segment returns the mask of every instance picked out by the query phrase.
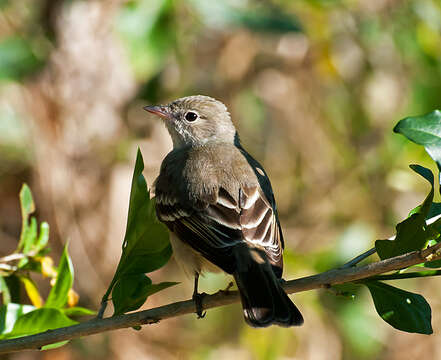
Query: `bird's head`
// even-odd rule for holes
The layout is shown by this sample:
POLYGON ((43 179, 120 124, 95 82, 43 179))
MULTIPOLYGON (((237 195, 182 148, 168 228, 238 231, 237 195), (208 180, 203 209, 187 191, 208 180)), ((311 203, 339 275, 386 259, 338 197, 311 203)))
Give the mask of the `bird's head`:
POLYGON ((230 115, 225 105, 221 102, 209 97, 200 95, 179 98, 167 105, 149 106, 144 107, 145 110, 150 112, 163 118, 166 126, 171 136, 173 143, 174 149, 185 146, 200 146, 212 141, 234 143, 236 130, 231 120, 230 115))

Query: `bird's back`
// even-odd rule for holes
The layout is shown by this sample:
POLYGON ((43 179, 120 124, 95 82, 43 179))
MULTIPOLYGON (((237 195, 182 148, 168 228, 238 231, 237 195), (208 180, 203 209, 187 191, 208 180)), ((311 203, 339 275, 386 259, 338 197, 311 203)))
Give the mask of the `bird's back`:
POLYGON ((244 242, 252 247, 257 247, 265 251, 277 277, 281 277, 283 266, 282 252, 283 246, 283 239, 272 196, 271 186, 266 176, 255 160, 245 155, 243 149, 232 144, 212 143, 203 146, 184 148, 170 152, 163 162, 160 173, 155 183, 157 216, 180 238, 226 272, 233 273, 235 266, 235 261, 231 253, 233 247, 244 242), (262 182, 269 190, 269 197, 262 187, 262 182), (250 161, 258 165, 250 166, 250 161))
POLYGON ((248 163, 246 158, 240 150, 234 145, 226 143, 211 143, 203 146, 183 148, 171 151, 166 157, 162 164, 160 174, 155 182, 155 191, 156 195, 163 193, 174 196, 184 204, 191 204, 197 208, 204 202, 211 203, 216 199, 219 188, 223 189, 238 203, 239 189, 244 186, 248 187, 257 186, 259 182, 255 173, 248 163), (182 180, 178 185, 176 179, 182 180))

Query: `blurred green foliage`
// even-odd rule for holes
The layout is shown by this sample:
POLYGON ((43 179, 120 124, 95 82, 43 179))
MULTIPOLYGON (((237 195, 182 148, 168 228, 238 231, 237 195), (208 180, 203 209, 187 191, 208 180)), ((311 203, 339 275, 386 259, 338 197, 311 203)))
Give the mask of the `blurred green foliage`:
POLYGON ((155 0, 153 1, 128 1, 121 9, 116 23, 116 27, 128 49, 134 72, 140 80, 144 80, 151 78, 165 62, 166 57, 175 47, 175 31, 173 15, 175 3, 175 0, 155 0))
POLYGON ((12 80, 17 81, 22 80, 25 76, 33 73, 42 67, 43 62, 35 53, 32 49, 32 46, 29 41, 19 37, 11 37, 3 40, 0 43, 0 80, 12 80))

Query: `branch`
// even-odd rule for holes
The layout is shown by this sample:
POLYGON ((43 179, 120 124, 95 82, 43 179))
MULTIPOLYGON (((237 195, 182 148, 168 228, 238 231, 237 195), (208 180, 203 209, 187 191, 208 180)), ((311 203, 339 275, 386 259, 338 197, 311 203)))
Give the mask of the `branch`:
MULTIPOLYGON (((166 319, 195 312, 196 310, 193 300, 186 300, 146 310, 102 319, 95 319, 75 325, 19 338, 0 341, 0 354, 32 349, 39 349, 45 345, 107 331, 149 324, 153 324, 166 319)), ((328 288, 333 285, 365 279, 377 275, 419 264, 423 262, 441 259, 441 242, 423 250, 413 252, 360 267, 355 267, 335 269, 319 274, 285 282, 283 286, 287 293, 293 293, 321 288, 328 288)), ((239 295, 237 291, 220 291, 212 295, 208 295, 203 298, 203 309, 209 309, 239 302, 239 295)))

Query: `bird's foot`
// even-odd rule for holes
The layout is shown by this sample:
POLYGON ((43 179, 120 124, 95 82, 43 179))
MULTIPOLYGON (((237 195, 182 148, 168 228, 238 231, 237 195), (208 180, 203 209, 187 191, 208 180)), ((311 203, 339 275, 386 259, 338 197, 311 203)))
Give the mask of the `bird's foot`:
POLYGON ((204 293, 194 293, 192 298, 194 302, 196 307, 196 312, 198 320, 199 319, 204 318, 206 314, 203 310, 202 302, 204 297, 208 294, 204 293))

